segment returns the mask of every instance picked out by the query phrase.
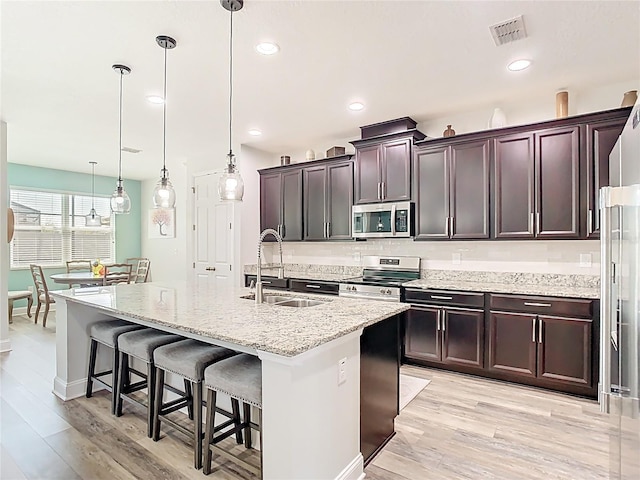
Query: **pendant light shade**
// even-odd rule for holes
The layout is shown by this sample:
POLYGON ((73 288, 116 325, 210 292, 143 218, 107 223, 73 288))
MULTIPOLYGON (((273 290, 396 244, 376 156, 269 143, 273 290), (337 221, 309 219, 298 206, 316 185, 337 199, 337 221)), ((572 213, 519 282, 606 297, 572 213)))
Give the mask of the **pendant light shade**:
POLYGON ((92 161, 88 162, 92 165, 92 206, 89 214, 85 216, 85 226, 102 226, 102 221, 101 216, 97 215, 95 208, 95 166, 98 162, 92 161))
POLYGON ((156 37, 156 41, 159 46, 164 49, 164 60, 163 105, 163 167, 161 170, 161 177, 156 186, 153 193, 153 200, 155 208, 175 208, 176 194, 172 184, 169 179, 168 171, 166 167, 166 107, 167 103, 166 96, 167 66, 167 50, 175 48, 177 44, 175 39, 165 35, 156 37))
POLYGON ((117 187, 111 196, 110 205, 112 211, 116 214, 126 214, 130 213, 131 205, 130 199, 123 186, 122 171, 122 130, 123 76, 128 74, 132 71, 128 66, 117 64, 112 66, 113 70, 117 72, 120 76, 119 101, 119 153, 118 176, 117 187))
POLYGON ((232 105, 233 83, 233 13, 243 8, 243 0, 221 0, 222 6, 230 12, 230 30, 229 53, 229 152, 227 155, 227 164, 224 171, 219 180, 218 189, 219 195, 221 200, 229 200, 242 201, 244 190, 244 183, 235 162, 235 157, 232 151, 232 105))

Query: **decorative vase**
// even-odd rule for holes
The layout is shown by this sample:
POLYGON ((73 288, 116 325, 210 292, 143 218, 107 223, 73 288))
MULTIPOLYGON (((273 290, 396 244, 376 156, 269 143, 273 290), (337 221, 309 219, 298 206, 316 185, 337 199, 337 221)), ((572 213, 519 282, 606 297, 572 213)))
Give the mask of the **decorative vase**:
POLYGON ((637 90, 632 90, 624 93, 622 102, 621 107, 627 107, 635 105, 636 101, 637 101, 638 95, 637 90))
POLYGON ((506 126, 506 116, 504 112, 499 108, 495 108, 493 113, 489 121, 489 128, 501 128, 506 126))
POLYGON ((280 157, 281 163, 281 165, 289 165, 290 163, 290 156, 286 155, 288 156, 282 156, 280 157))
POLYGON ((452 128, 451 129, 452 125, 447 125, 447 129, 443 132, 443 137, 449 137, 454 136, 456 132, 452 128))
POLYGON ((556 94, 556 118, 564 118, 568 116, 568 91, 561 91, 556 94))
POLYGON ((307 161, 314 160, 315 158, 315 152, 311 149, 310 149, 306 151, 306 159, 307 161))

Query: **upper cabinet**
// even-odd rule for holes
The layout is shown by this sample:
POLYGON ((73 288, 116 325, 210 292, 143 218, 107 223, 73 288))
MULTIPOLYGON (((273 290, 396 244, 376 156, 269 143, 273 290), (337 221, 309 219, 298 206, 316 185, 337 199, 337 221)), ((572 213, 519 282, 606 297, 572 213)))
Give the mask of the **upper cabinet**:
POLYGON ((628 116, 628 112, 622 112, 614 118, 590 122, 586 124, 585 129, 586 142, 587 184, 586 189, 587 193, 586 232, 588 238, 599 238, 600 231, 599 214, 599 188, 609 185, 609 156, 624 126, 628 116))
MULTIPOLYGON (((302 171, 299 167, 261 174, 260 179, 260 218, 261 230, 271 228, 275 230, 281 235, 283 240, 288 241, 302 240, 303 233, 302 212, 302 171)), ((272 241, 272 237, 267 237, 265 241, 272 241)))
POLYGON ((416 129, 407 132, 403 132, 351 142, 356 147, 354 189, 354 204, 360 204, 411 200, 411 161, 413 142, 426 137, 416 129))
POLYGON ((416 240, 439 239, 482 239, 489 238, 489 223, 490 213, 489 204, 490 146, 490 140, 486 139, 458 143, 452 145, 428 148, 417 147, 414 158, 414 199, 416 203, 416 240))
POLYGON ((343 160, 303 168, 303 184, 304 240, 342 240, 351 239, 351 210, 353 199, 353 162, 346 155, 343 160))
POLYGON ((581 208, 580 187, 580 143, 579 126, 569 126, 542 130, 531 133, 527 132, 495 138, 495 152, 494 173, 495 185, 495 223, 495 238, 545 238, 549 239, 580 238, 580 212, 581 208))

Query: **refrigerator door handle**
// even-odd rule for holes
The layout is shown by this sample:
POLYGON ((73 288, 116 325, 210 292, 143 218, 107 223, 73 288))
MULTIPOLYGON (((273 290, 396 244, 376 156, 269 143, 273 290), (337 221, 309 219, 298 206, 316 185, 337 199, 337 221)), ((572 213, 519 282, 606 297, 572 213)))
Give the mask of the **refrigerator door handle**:
POLYGON ((610 187, 603 187, 600 191, 600 203, 601 223, 600 227, 601 249, 601 313, 600 346, 598 399, 600 406, 600 411, 604 413, 610 413, 611 381, 611 306, 612 298, 611 285, 612 279, 611 244, 612 239, 611 232, 611 210, 609 204, 610 187))

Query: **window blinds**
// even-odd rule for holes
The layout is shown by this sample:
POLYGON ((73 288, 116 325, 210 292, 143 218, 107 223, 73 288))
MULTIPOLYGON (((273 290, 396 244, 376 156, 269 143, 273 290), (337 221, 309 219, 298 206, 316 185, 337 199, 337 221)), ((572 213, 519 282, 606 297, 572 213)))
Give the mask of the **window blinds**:
POLYGON ((104 262, 112 262, 115 258, 115 226, 110 211, 108 198, 96 197, 94 201, 97 213, 103 217, 103 225, 99 227, 85 227, 85 216, 91 208, 91 197, 85 195, 18 189, 12 188, 10 194, 10 205, 14 212, 16 221, 14 238, 10 246, 11 268, 26 267, 33 263, 43 266, 54 267, 64 266, 66 261, 70 260, 99 258, 104 262))

